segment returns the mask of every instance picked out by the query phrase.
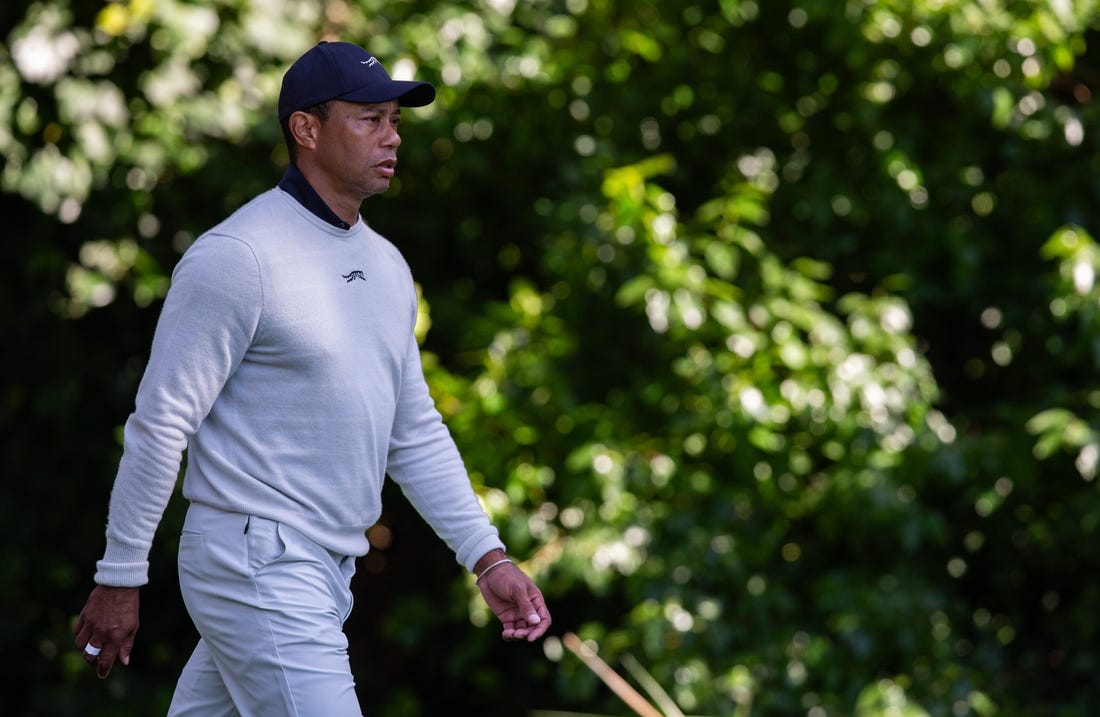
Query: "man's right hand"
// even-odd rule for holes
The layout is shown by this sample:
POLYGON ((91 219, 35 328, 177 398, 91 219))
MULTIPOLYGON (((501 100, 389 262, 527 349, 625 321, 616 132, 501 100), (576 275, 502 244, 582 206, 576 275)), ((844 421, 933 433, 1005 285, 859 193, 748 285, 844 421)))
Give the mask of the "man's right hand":
POLYGON ((74 646, 89 664, 95 664, 98 678, 103 679, 107 677, 117 658, 124 665, 128 665, 139 622, 139 587, 112 587, 99 585, 93 589, 74 626, 75 639, 74 646))

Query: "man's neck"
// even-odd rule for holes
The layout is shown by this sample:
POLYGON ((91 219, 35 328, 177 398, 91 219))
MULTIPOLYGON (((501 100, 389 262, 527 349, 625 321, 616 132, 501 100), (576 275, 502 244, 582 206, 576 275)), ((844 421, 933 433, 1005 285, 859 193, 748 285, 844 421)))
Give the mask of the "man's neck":
POLYGON ((289 194, 312 213, 328 223, 343 229, 349 229, 358 219, 358 212, 354 211, 350 213, 351 221, 345 221, 321 195, 300 168, 292 163, 287 168, 278 186, 289 194))

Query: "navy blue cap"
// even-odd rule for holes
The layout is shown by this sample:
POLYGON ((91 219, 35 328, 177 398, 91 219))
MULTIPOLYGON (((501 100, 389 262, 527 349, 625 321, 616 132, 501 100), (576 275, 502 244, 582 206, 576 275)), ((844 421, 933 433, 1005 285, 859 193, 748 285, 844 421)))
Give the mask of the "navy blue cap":
POLYGON ((283 121, 293 113, 332 100, 366 103, 380 103, 397 99, 400 106, 417 107, 429 104, 435 99, 435 88, 428 82, 393 80, 378 60, 361 47, 350 43, 322 41, 301 56, 288 70, 283 78, 278 104, 279 121, 283 121))

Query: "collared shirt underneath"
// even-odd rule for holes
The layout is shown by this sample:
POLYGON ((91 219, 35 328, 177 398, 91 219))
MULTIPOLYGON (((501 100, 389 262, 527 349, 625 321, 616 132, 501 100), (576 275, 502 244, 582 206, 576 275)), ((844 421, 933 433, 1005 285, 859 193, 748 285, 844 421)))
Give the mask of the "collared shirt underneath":
POLYGON ((350 229, 351 225, 341 219, 324 201, 297 167, 292 162, 287 168, 283 177, 278 184, 279 188, 285 191, 311 212, 324 221, 344 230, 350 229))

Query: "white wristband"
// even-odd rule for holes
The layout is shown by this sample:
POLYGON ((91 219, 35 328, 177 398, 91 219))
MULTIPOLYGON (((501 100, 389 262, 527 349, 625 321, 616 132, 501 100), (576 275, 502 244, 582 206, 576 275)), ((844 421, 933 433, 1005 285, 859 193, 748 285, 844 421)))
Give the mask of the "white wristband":
POLYGON ((482 578, 493 569, 503 564, 507 563, 514 564, 512 560, 505 558, 491 564, 482 571, 477 577, 475 581, 475 584, 479 583, 482 578))

